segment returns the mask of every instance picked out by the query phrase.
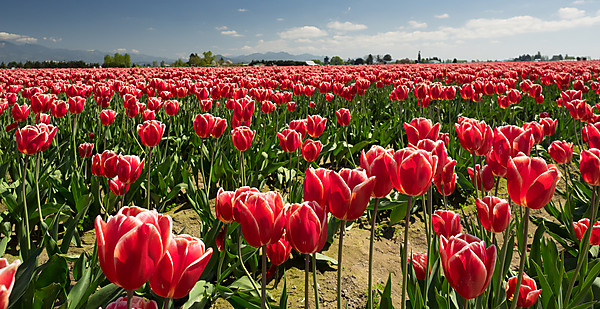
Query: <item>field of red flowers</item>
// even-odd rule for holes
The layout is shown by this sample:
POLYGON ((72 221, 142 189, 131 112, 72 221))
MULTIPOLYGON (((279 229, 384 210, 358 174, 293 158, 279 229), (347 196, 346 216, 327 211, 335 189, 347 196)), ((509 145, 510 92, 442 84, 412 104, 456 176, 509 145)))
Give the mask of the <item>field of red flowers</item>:
POLYGON ((598 219, 600 172, 600 61, 572 62, 476 63, 466 64, 289 67, 262 67, 30 70, 0 70, 0 236, 0 304, 0 308, 191 308, 222 307, 225 303, 234 308, 346 308, 592 308, 600 306, 600 223, 598 219), (353 280, 366 287, 361 297, 347 287, 353 280), (387 263, 400 267, 394 273, 381 265, 387 263), (390 256, 389 246, 397 246, 397 256, 390 256), (81 250, 89 237, 94 246, 81 250))

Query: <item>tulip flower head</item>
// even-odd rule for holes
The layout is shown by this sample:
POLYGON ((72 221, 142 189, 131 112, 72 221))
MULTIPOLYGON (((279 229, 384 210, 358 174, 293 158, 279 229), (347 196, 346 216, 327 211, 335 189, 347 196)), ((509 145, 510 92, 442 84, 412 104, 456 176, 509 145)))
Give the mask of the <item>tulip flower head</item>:
POLYGON ((418 196, 424 194, 429 188, 432 183, 436 170, 438 157, 424 150, 408 147, 397 151, 393 154, 385 152, 384 160, 394 188, 403 194, 414 196, 418 196))
POLYGON ((323 146, 321 142, 319 141, 314 141, 310 139, 306 139, 303 144, 301 150, 303 159, 308 162, 312 162, 316 160, 318 157, 321 151, 323 146))
POLYGON ((436 210, 431 218, 434 231, 438 236, 444 236, 447 238, 459 234, 461 230, 460 216, 452 211, 436 210))
POLYGON ((18 104, 13 105, 12 112, 13 119, 17 122, 21 122, 26 120, 29 114, 30 110, 30 106, 24 103, 22 105, 18 105, 18 104))
POLYGON ((550 145, 548 149, 548 153, 556 162, 560 164, 564 164, 568 163, 572 160, 573 152, 573 143, 569 143, 565 141, 553 141, 551 145, 550 145))
MULTIPOLYGON (((537 288, 536 282, 527 275, 528 274, 523 273, 523 275, 519 292, 519 296, 517 302, 517 306, 523 308, 528 308, 534 305, 538 298, 542 290, 537 288)), ((506 288, 507 300, 514 301, 514 297, 517 281, 518 280, 517 276, 509 278, 506 288)))
POLYGON ((165 124, 155 120, 147 120, 137 126, 137 131, 143 144, 149 147, 153 147, 157 145, 160 141, 163 135, 165 127, 165 124))
POLYGON ((9 303, 9 297, 11 293, 15 283, 15 276, 17 269, 21 263, 18 259, 10 263, 4 258, 0 258, 0 308, 4 309, 8 307, 9 303))
POLYGON ((234 222, 233 213, 233 208, 235 200, 243 193, 248 191, 257 193, 261 192, 258 189, 246 186, 238 188, 234 191, 224 191, 221 187, 219 190, 215 202, 215 209, 216 215, 219 220, 224 223, 229 223, 234 222))
POLYGON ((356 220, 364 213, 376 183, 375 176, 368 177, 366 173, 363 169, 343 169, 339 172, 329 172, 329 209, 333 216, 341 220, 350 221, 356 220))
MULTIPOLYGON (((137 296, 133 296, 131 303, 132 308, 139 309, 158 309, 158 306, 155 300, 150 300, 137 296)), ((128 301, 126 296, 124 296, 119 298, 115 301, 109 304, 105 309, 127 309, 127 305, 128 301)))
POLYGON ((393 188, 393 185, 385 163, 384 153, 388 152, 392 153, 394 150, 386 150, 382 147, 378 145, 373 145, 366 153, 362 150, 360 165, 365 171, 368 176, 376 176, 376 183, 372 195, 377 198, 381 198, 387 196, 393 188))
POLYGON ((429 139, 434 141, 438 139, 439 134, 440 130, 440 123, 433 124, 433 123, 430 119, 422 118, 415 118, 409 123, 404 123, 404 128, 406 132, 409 143, 416 145, 420 140, 425 139, 429 139))
MULTIPOLYGON (((587 218, 583 218, 577 222, 573 222, 573 228, 576 236, 581 242, 590 224, 590 220, 587 218)), ((590 245, 600 245, 600 221, 597 221, 593 226, 590 238, 590 245)))
POLYGON ((292 204, 286 207, 286 221, 285 228, 290 245, 299 253, 310 254, 320 251, 324 246, 327 239, 328 213, 326 205, 322 206, 314 201, 307 201, 300 204, 292 204))
POLYGON ((520 156, 515 158, 510 158, 507 170, 507 185, 510 198, 518 205, 534 209, 539 209, 543 207, 550 201, 554 194, 556 186, 560 178, 560 173, 554 164, 547 165, 544 159, 538 157, 532 158, 525 156, 520 156))
POLYGON ((32 155, 49 148, 58 129, 52 125, 48 125, 44 123, 39 123, 34 126, 30 125, 24 127, 16 131, 16 139, 17 147, 20 152, 28 155, 32 155))
MULTIPOLYGON (((134 183, 139 177, 143 169, 145 159, 140 161, 139 156, 131 155, 127 155, 123 156, 119 155, 117 158, 116 167, 117 176, 119 177, 119 180, 126 184, 134 183)), ((109 176, 107 171, 107 164, 109 164, 108 159, 105 163, 105 173, 108 178, 109 176)))
POLYGON ((345 108, 341 108, 337 111, 336 112, 336 117, 337 121, 340 126, 347 126, 350 124, 351 120, 351 115, 349 110, 345 108))
POLYGON ((285 230, 279 241, 269 245, 267 245, 267 255, 269 259, 273 265, 280 265, 284 263, 289 257, 291 253, 292 248, 288 240, 285 230))
POLYGON ((81 158, 86 158, 91 157, 93 152, 94 146, 94 144, 90 143, 83 143, 78 146, 78 153, 81 158))
POLYGON ((327 118, 324 118, 318 115, 308 115, 307 118, 307 130, 308 134, 312 137, 319 137, 324 131, 326 126, 327 120, 327 118))
POLYGON ((259 193, 247 191, 234 200, 233 216, 236 222, 240 223, 244 237, 249 244, 254 247, 259 247, 277 242, 281 237, 285 223, 285 218, 283 210, 283 201, 280 194, 277 192, 270 191, 266 193, 259 193))
POLYGON ((101 122, 102 125, 107 126, 111 124, 115 121, 117 113, 113 110, 112 110, 106 109, 108 110, 102 110, 100 114, 100 118, 101 122))
POLYGON ((111 179, 107 179, 107 183, 111 192, 117 196, 122 196, 127 193, 128 189, 129 191, 130 184, 126 184, 121 181, 120 181, 118 177, 115 177, 111 179))
POLYGON ((248 126, 239 126, 232 130, 232 138, 233 144, 236 149, 240 151, 245 151, 249 149, 251 145, 256 132, 255 130, 251 130, 248 126))
POLYGON ((295 152, 302 142, 302 135, 294 130, 286 129, 282 132, 278 132, 277 134, 281 147, 284 152, 295 152))
POLYGON ((494 233, 501 233, 507 228, 510 222, 511 214, 509 205, 507 201, 494 196, 487 196, 482 199, 476 199, 476 204, 478 217, 483 227, 487 230, 494 233))
POLYGON ((469 118, 461 117, 455 127, 461 146, 471 153, 473 153, 477 156, 482 156, 488 153, 492 146, 492 140, 493 136, 491 127, 484 122, 469 118))
POLYGON ((427 253, 415 252, 413 253, 412 254, 412 258, 409 258, 408 261, 409 265, 412 264, 415 274, 418 280, 425 280, 426 278, 427 271, 426 271, 428 263, 427 262, 427 253))

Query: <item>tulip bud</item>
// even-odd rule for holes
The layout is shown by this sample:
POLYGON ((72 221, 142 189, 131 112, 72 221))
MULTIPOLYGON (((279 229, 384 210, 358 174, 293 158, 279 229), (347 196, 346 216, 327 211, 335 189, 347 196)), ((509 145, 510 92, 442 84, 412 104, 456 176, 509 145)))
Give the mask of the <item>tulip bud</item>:
POLYGON ((147 120, 137 126, 137 131, 143 144, 149 147, 153 147, 157 145, 162 138, 164 132, 165 126, 164 124, 158 121, 154 120, 147 120))
POLYGON ((476 199, 477 213, 482 226, 487 230, 494 233, 501 233, 506 229, 510 222, 511 214, 509 205, 507 201, 493 196, 487 196, 482 199, 476 199))
POLYGON ((281 147, 284 152, 295 152, 302 142, 301 139, 302 139, 301 134, 293 130, 289 129, 286 129, 282 132, 278 132, 277 134, 281 147))
POLYGON ((78 153, 81 158, 87 158, 91 156, 93 152, 94 144, 90 143, 83 143, 78 146, 78 153))
POLYGON ((299 253, 310 254, 320 251, 324 246, 327 239, 328 214, 327 207, 321 205, 314 201, 307 201, 300 204, 293 204, 286 207, 286 218, 285 229, 291 246, 299 253))
POLYGON ((347 126, 350 124, 351 118, 350 112, 349 110, 344 108, 340 108, 336 113, 336 115, 337 121, 340 126, 347 126))
MULTIPOLYGON (((128 184, 135 182, 139 177, 143 169, 144 164, 144 160, 140 161, 139 156, 129 155, 123 156, 118 156, 116 166, 117 175, 122 182, 128 184)), ((109 176, 106 170, 106 165, 105 166, 105 173, 108 178, 109 176)), ((107 160, 104 164, 108 164, 107 160)))
POLYGON ((307 139, 302 146, 301 150, 303 159, 307 161, 307 162, 311 162, 315 161, 318 157, 323 147, 321 142, 319 141, 314 141, 310 139, 307 139))
MULTIPOLYGON (((537 288, 536 282, 527 275, 528 274, 523 273, 520 289, 519 287, 519 294, 517 302, 517 306, 521 308, 528 308, 534 305, 538 298, 542 290, 537 288)), ((508 283, 506 287, 506 296, 508 301, 514 301, 514 297, 517 281, 518 280, 517 275, 508 279, 508 283)))
POLYGON ((233 144, 236 149, 240 151, 245 151, 249 149, 251 145, 256 132, 256 131, 252 130, 248 127, 244 126, 239 126, 232 130, 232 138, 233 144))
POLYGON ((101 122, 102 125, 107 126, 113 123, 115 120, 117 113, 113 110, 102 110, 100 114, 100 118, 101 122))
POLYGON ((309 115, 308 117, 307 115, 307 130, 308 134, 312 137, 317 137, 321 135, 324 131, 326 126, 327 120, 327 118, 324 118, 318 115, 314 115, 314 116, 309 115))
POLYGON ((557 184, 560 178, 560 172, 553 164, 547 165, 543 159, 538 157, 532 158, 525 156, 520 156, 515 158, 510 158, 507 170, 507 185, 510 198, 518 205, 534 209, 539 209, 545 206, 552 198, 557 184))
POLYGON ((415 274, 418 280, 422 280, 422 281, 426 279, 427 272, 426 269, 428 268, 427 253, 415 252, 412 253, 412 258, 409 258, 408 261, 409 265, 412 264, 415 274))
POLYGON ((452 211, 436 210, 432 216, 432 223, 434 231, 438 236, 444 236, 447 238, 459 234, 461 231, 460 216, 452 211))
POLYGON ((548 147, 548 153, 556 162, 560 164, 564 164, 568 163, 572 160, 573 152, 573 144, 565 141, 555 141, 548 147))

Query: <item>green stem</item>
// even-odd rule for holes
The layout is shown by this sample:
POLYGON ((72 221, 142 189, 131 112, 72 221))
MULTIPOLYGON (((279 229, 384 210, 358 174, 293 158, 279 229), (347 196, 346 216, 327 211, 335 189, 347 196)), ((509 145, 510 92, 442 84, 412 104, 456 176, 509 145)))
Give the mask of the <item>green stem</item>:
MULTIPOLYGON (((207 190, 206 189, 206 180, 204 170, 203 158, 204 156, 203 147, 203 143, 204 139, 202 137, 200 140, 200 145, 199 149, 200 153, 199 158, 200 172, 201 170, 201 176, 203 184, 203 189, 207 190)), ((200 189, 199 187, 197 188, 200 189)), ((198 185, 199 186, 199 182, 198 185)))
POLYGON ((379 198, 375 198, 374 208, 371 221, 371 230, 369 250, 369 254, 368 277, 368 303, 367 301, 368 308, 374 308, 373 303, 372 275, 373 257, 375 231, 377 212, 378 210, 379 198))
POLYGON ((521 257, 518 274, 517 280, 514 293, 511 309, 516 309, 519 297, 521 283, 522 281, 525 262, 527 258, 527 242, 528 230, 529 212, 529 208, 525 206, 525 213, 523 219, 523 251, 521 257))
POLYGON ((319 300, 318 287, 316 273, 316 253, 314 253, 312 254, 313 258, 312 270, 313 274, 313 287, 315 295, 315 305, 316 309, 319 309, 320 305, 319 304, 319 300))
POLYGON ((261 295, 261 292, 258 287, 256 283, 245 266, 244 261, 242 257, 241 244, 242 246, 242 234, 241 227, 238 231, 238 252, 240 263, 244 272, 249 279, 257 295, 261 295))
POLYGON ((211 149, 211 157, 209 173, 206 192, 207 198, 209 198, 210 190, 212 182, 212 174, 214 162, 214 158, 215 150, 218 145, 218 139, 215 139, 213 146, 211 149))
POLYGON ((223 263, 226 255, 227 253, 227 246, 228 228, 229 224, 228 223, 224 223, 224 236, 223 247, 220 255, 219 262, 217 270, 217 284, 219 284, 221 280, 222 268, 223 263))
POLYGON ((167 309, 169 308, 170 300, 172 299, 168 298, 165 298, 163 305, 163 309, 167 309))
MULTIPOLYGON (((506 251, 508 247, 509 241, 509 227, 507 227, 504 232, 504 236, 503 245, 501 252, 500 261, 500 268, 498 269, 499 273, 499 277, 498 281, 499 281, 496 287, 496 291, 494 294, 497 298, 499 294, 500 296, 500 289, 504 280, 505 276, 504 272, 504 268, 506 257, 506 251)), ((494 303, 494 308, 496 307, 495 301, 494 303)), ((510 198, 509 201, 511 201, 510 198)))
POLYGON ((405 226, 404 235, 402 259, 403 271, 402 296, 401 301, 401 308, 404 309, 406 305, 406 289, 408 269, 409 265, 408 264, 407 254, 408 250, 407 251, 408 236, 410 221, 411 206, 413 197, 409 196, 407 203, 407 207, 405 217, 405 226))
POLYGON ((463 308, 466 309, 470 308, 469 307, 469 299, 464 298, 466 299, 464 299, 464 304, 463 308))
POLYGON ((346 126, 344 132, 344 137, 346 144, 346 145, 348 149, 348 155, 350 156, 350 160, 352 163, 352 167, 356 167, 356 165, 353 159, 353 157, 351 151, 350 144, 348 138, 348 127, 350 126, 346 126))
POLYGON ((342 262, 343 240, 345 226, 345 222, 344 220, 340 220, 339 240, 338 253, 338 262, 337 283, 337 308, 340 309, 342 308, 341 291, 341 284, 342 262))
POLYGON ((151 166, 152 152, 153 148, 149 146, 148 168, 148 171, 147 176, 148 174, 147 181, 147 186, 146 190, 147 196, 146 195, 147 201, 147 209, 150 209, 151 204, 150 201, 150 178, 151 166))
POLYGON ((39 182, 39 174, 40 158, 40 154, 39 151, 36 155, 36 164, 35 175, 36 193, 38 209, 40 224, 40 230, 42 233, 42 235, 45 234, 45 228, 43 220, 42 210, 40 197, 39 182))
POLYGON ((134 292, 133 290, 127 290, 127 309, 132 309, 132 300, 134 292))
POLYGON ((26 189, 27 167, 28 169, 29 158, 27 154, 25 157, 25 163, 23 168, 22 183, 22 189, 24 208, 25 233, 27 240, 27 248, 25 256, 27 256, 31 248, 30 230, 29 223, 29 219, 27 201, 26 189))
POLYGON ((592 200, 592 212, 590 216, 590 224, 582 240, 583 244, 583 248, 579 253, 577 265, 569 284, 563 306, 565 307, 568 305, 575 282, 577 278, 580 273, 582 265, 587 258, 589 252, 591 232, 596 221, 598 206, 600 200, 596 191, 600 190, 600 187, 596 187, 593 191, 592 200))
POLYGON ((304 298, 305 304, 305 309, 308 309, 309 307, 309 276, 310 268, 309 266, 310 256, 309 254, 305 254, 305 300, 304 298))
POLYGON ((266 254, 267 246, 263 244, 262 249, 262 268, 261 285, 262 283, 261 290, 261 308, 264 309, 266 308, 266 283, 267 263, 267 252, 266 254))
POLYGON ((426 270, 425 273, 426 278, 425 293, 424 297, 425 299, 425 304, 429 303, 428 302, 428 289, 430 284, 431 277, 429 271, 429 261, 431 254, 432 239, 435 239, 435 235, 432 235, 431 231, 433 230, 431 217, 432 211, 433 193, 431 185, 427 193, 427 211, 424 207, 425 217, 425 227, 427 242, 426 270))
POLYGON ((243 153, 244 152, 240 151, 240 169, 239 174, 240 172, 240 187, 244 186, 245 184, 244 174, 243 165, 243 153))

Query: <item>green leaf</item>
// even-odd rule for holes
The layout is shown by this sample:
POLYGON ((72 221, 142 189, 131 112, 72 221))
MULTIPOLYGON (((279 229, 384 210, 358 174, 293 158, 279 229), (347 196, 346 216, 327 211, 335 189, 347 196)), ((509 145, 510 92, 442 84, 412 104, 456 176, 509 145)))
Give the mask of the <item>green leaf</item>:
POLYGON ((585 295, 589 294, 591 291, 590 287, 591 287, 594 281, 598 276, 600 273, 600 262, 596 262, 596 263, 590 270, 585 277, 584 283, 579 287, 577 291, 578 291, 572 301, 575 304, 579 302, 583 299, 585 295))
POLYGON ((279 308, 288 308, 288 301, 287 286, 286 277, 284 277, 283 288, 281 295, 279 304, 279 308))
POLYGON ((391 274, 388 274, 388 279, 385 286, 383 293, 382 293, 380 302, 379 307, 381 309, 394 309, 393 304, 391 296, 391 285, 392 287, 391 278, 391 274))
POLYGON ((195 285, 190 292, 188 300, 182 307, 182 309, 201 309, 206 307, 210 300, 215 288, 212 284, 203 280, 199 280, 195 285))
POLYGON ((4 256, 5 251, 8 243, 10 241, 10 237, 3 237, 1 241, 0 239, 0 256, 4 256))
POLYGON ((329 262, 334 265, 337 265, 338 263, 336 259, 330 257, 323 254, 317 252, 315 255, 316 260, 319 261, 324 261, 329 262))
POLYGON ((88 293, 88 289, 90 288, 92 277, 93 267, 87 268, 82 277, 73 287, 69 293, 67 297, 67 308, 70 309, 79 308, 81 303, 85 301, 85 297, 88 293))
POLYGON ((37 261, 38 257, 44 248, 40 247, 35 249, 31 251, 29 256, 25 262, 19 266, 15 275, 15 283, 12 291, 10 295, 10 307, 16 304, 26 291, 30 283, 33 279, 33 274, 37 267, 37 261))
POLYGON ((93 294, 91 296, 87 302, 85 309, 92 309, 105 308, 111 302, 115 300, 122 293, 123 289, 115 284, 110 283, 97 291, 93 294))
POLYGON ((36 288, 41 288, 46 287, 54 283, 58 283, 62 288, 66 285, 68 278, 69 273, 69 269, 65 258, 55 254, 42 266, 43 268, 36 281, 36 288))
POLYGON ((62 288, 60 283, 53 283, 52 284, 36 290, 34 295, 33 304, 33 308, 37 309, 38 308, 42 309, 43 308, 53 308, 56 300, 62 288))

